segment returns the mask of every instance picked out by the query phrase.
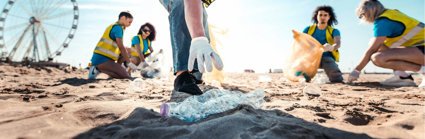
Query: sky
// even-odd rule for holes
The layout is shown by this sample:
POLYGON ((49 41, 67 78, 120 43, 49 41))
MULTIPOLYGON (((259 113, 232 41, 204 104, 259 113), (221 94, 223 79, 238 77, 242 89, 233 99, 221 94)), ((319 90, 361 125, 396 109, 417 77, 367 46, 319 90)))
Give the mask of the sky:
MULTIPOLYGON (((293 35, 291 30, 301 31, 306 27, 312 24, 311 17, 314 10, 317 6, 328 5, 333 7, 339 24, 334 26, 341 31, 340 61, 338 65, 343 72, 350 72, 359 62, 367 48, 369 40, 373 37, 373 24, 361 23, 355 14, 355 10, 361 1, 357 0, 301 0, 297 1, 291 0, 217 0, 207 9, 209 23, 215 26, 228 31, 226 35, 216 35, 223 45, 218 45, 217 49, 223 60, 225 72, 241 72, 245 69, 252 69, 259 73, 267 72, 271 69, 278 69, 283 68, 286 54, 293 42, 293 35)), ((70 44, 55 61, 68 63, 72 65, 85 67, 89 63, 95 47, 107 26, 118 20, 118 14, 122 11, 129 11, 135 17, 131 26, 124 31, 124 46, 130 46, 132 37, 136 35, 138 30, 142 24, 149 22, 153 24, 157 31, 156 40, 151 44, 155 50, 164 49, 166 58, 166 64, 172 67, 172 60, 168 13, 158 0, 77 0, 79 11, 79 19, 78 28, 73 39, 70 44)), ((399 10, 411 17, 423 22, 425 18, 424 0, 380 0, 386 8, 399 10)), ((57 41, 66 39, 61 34, 67 35, 68 30, 54 32, 46 39, 57 41)), ((364 70, 368 72, 392 72, 390 70, 377 67, 370 62, 364 70)), ((58 23, 66 27, 71 25, 66 18, 72 19, 72 15, 64 15, 58 23)), ((5 39, 10 38, 23 31, 5 32, 5 39)), ((71 6, 56 9, 58 13, 72 11, 71 6)), ((32 0, 20 0, 21 5, 30 5, 32 0)), ((7 1, 1 1, 0 8, 5 6, 7 1)), ((19 6, 13 5, 10 15, 13 9, 18 10, 19 6)), ((9 49, 12 47, 5 46, 9 49)))

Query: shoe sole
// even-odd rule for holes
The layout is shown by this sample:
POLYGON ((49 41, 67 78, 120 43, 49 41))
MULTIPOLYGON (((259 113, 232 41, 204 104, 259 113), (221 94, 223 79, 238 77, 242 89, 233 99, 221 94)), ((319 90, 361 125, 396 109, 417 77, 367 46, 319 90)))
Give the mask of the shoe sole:
POLYGON ((382 82, 379 84, 386 86, 398 86, 396 87, 405 86, 415 86, 417 85, 413 82, 404 82, 390 83, 382 83, 382 82))
POLYGON ((88 79, 96 79, 96 78, 98 74, 96 74, 95 75, 94 70, 97 70, 94 68, 90 68, 89 75, 88 79))

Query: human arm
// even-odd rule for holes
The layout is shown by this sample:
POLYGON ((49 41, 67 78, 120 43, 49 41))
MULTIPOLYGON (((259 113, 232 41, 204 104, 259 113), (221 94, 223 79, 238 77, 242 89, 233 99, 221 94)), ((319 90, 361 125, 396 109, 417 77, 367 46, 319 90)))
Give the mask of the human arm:
POLYGON ((184 0, 185 12, 185 18, 189 32, 192 38, 192 40, 189 52, 188 66, 188 70, 192 72, 194 65, 196 59, 197 61, 199 70, 201 73, 205 72, 205 67, 207 71, 212 72, 212 62, 218 70, 223 70, 223 64, 220 57, 211 47, 208 40, 205 36, 203 24, 202 25, 203 19, 203 9, 202 4, 200 0, 184 0), (206 64, 204 68, 204 63, 206 64))
POLYGON ((359 71, 363 70, 363 68, 367 65, 371 58, 372 54, 376 53, 383 44, 384 46, 384 42, 387 37, 383 36, 379 37, 376 37, 371 39, 371 41, 370 45, 368 49, 364 54, 362 59, 356 67, 355 69, 359 71))
POLYGON ((150 66, 145 62, 145 58, 142 49, 141 51, 141 46, 139 44, 135 44, 135 46, 137 50, 138 54, 139 52, 139 56, 141 63, 139 64, 142 64, 142 68, 144 68, 148 66, 150 66))
POLYGON ((340 36, 336 36, 335 38, 334 36, 334 41, 333 50, 331 51, 334 51, 340 48, 341 41, 341 37, 340 36))
POLYGON ((139 54, 139 57, 141 62, 145 62, 145 58, 144 57, 142 49, 141 51, 141 46, 138 44, 136 44, 134 45, 136 49, 138 54, 139 54))
POLYGON ((154 51, 152 47, 153 46, 149 46, 149 49, 152 54, 154 51))
POLYGON ((204 28, 202 23, 203 19, 203 15, 202 4, 201 0, 184 0, 185 19, 187 24, 188 29, 192 38, 201 37, 205 37, 204 28))
POLYGON ((118 47, 121 52, 121 54, 126 62, 129 63, 130 63, 130 61, 128 53, 126 49, 123 44, 122 38, 117 38, 119 37, 115 38, 116 42, 118 47))
POLYGON ((382 37, 376 37, 371 39, 368 50, 364 53, 363 57, 359 63, 356 67, 350 74, 348 78, 348 81, 351 82, 357 80, 359 77, 360 73, 363 69, 368 63, 371 59, 371 56, 378 51, 380 47, 384 45, 384 42, 386 38, 385 36, 380 36, 382 37))

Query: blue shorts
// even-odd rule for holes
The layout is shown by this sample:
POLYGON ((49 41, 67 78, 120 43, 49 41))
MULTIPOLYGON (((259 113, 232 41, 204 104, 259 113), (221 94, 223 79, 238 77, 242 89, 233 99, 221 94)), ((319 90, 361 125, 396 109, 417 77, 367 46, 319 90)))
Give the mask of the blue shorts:
POLYGON ((91 60, 91 64, 94 66, 100 65, 101 64, 107 61, 112 60, 113 62, 113 59, 107 57, 100 54, 95 53, 94 52, 91 60))

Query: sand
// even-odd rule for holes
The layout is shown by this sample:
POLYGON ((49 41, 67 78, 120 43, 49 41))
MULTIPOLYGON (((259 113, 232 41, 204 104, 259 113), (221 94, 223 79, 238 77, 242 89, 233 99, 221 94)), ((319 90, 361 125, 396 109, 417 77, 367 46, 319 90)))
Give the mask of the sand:
MULTIPOLYGON (((130 87, 131 79, 108 79, 107 75, 101 74, 97 80, 87 80, 88 70, 84 69, 68 68, 61 69, 53 68, 31 68, 0 63, 0 138, 416 138, 425 139, 424 116, 425 89, 414 87, 388 87, 380 85, 378 81, 391 77, 391 74, 363 74, 359 81, 353 84, 315 84, 321 88, 322 96, 305 96, 302 91, 306 83, 296 83, 287 81, 281 74, 226 73, 223 86, 213 81, 208 81, 200 88, 207 90, 214 88, 246 92, 264 88, 266 96, 262 109, 254 109, 249 106, 241 106, 223 113, 212 115, 202 120, 190 123, 171 117, 161 117, 158 112, 161 104, 172 101, 182 101, 187 95, 172 91, 174 78, 172 74, 160 79, 144 79, 138 90, 130 87)), ((413 75, 418 85, 422 79, 417 75, 413 75)), ((344 79, 349 75, 344 74, 344 79)))

